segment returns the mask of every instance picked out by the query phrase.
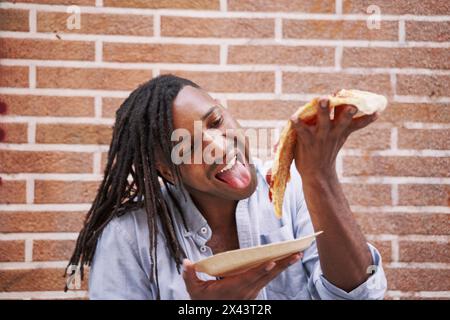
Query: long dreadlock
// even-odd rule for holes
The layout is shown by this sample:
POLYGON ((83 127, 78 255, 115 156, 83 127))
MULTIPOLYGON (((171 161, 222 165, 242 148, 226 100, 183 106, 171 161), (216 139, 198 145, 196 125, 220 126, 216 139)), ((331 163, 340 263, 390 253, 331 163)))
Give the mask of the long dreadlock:
MULTIPOLYGON (((150 254, 152 265, 152 279, 156 281, 158 299, 160 299, 157 260, 157 237, 158 229, 157 218, 161 221, 162 230, 167 240, 170 251, 179 271, 185 254, 176 236, 173 221, 167 205, 163 197, 159 178, 162 178, 164 184, 167 188, 168 182, 159 174, 155 165, 156 157, 154 151, 159 149, 164 162, 168 165, 174 179, 175 186, 183 192, 179 168, 172 163, 171 158, 172 143, 170 138, 173 130, 172 117, 172 104, 180 90, 187 85, 199 88, 199 86, 191 81, 172 75, 161 75, 141 85, 128 96, 116 112, 116 117, 113 134, 108 153, 108 159, 103 178, 94 201, 85 219, 83 227, 78 237, 74 251, 68 263, 68 267, 77 266, 83 281, 83 269, 85 265, 90 266, 94 255, 98 238, 105 226, 116 216, 120 216, 136 208, 145 208, 149 230, 150 254)), ((75 275, 75 270, 71 270, 71 275, 75 275)), ((69 290, 66 283, 65 291, 69 290)), ((180 208, 179 204, 175 202, 176 206, 180 208)))

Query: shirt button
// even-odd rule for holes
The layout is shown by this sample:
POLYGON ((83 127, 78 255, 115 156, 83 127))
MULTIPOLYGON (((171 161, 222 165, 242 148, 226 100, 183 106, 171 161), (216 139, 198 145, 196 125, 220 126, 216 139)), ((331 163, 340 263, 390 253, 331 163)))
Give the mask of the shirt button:
POLYGON ((201 246, 200 249, 201 252, 204 253, 208 250, 207 249, 206 246, 201 246))
POLYGON ((202 234, 206 234, 207 232, 207 228, 206 227, 202 227, 200 230, 200 231, 202 234))

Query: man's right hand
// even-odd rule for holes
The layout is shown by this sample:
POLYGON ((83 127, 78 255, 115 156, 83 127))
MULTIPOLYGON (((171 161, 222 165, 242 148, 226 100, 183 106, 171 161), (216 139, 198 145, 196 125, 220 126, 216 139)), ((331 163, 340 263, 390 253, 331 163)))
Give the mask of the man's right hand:
POLYGON ((280 260, 267 262, 257 267, 248 270, 242 273, 233 276, 225 277, 220 280, 212 280, 204 281, 198 278, 193 263, 186 258, 183 262, 183 278, 185 282, 187 290, 191 298, 195 300, 220 300, 224 299, 229 300, 246 300, 255 299, 260 291, 272 280, 287 268, 301 259, 303 253, 297 253, 280 260))

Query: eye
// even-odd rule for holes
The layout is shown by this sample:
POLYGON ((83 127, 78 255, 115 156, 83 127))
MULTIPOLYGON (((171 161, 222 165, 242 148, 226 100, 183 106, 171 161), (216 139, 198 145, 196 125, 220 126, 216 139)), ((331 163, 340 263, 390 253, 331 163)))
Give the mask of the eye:
POLYGON ((211 119, 209 128, 217 128, 221 126, 223 122, 223 116, 221 114, 217 114, 211 119))

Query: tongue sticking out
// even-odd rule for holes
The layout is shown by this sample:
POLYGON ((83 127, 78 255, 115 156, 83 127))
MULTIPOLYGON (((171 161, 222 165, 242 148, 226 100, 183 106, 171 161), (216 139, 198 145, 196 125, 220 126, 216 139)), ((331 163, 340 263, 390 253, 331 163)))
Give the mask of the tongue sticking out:
POLYGON ((216 173, 216 178, 226 183, 234 188, 243 188, 247 187, 250 182, 251 177, 249 171, 243 164, 238 161, 236 161, 235 165, 230 169, 223 172, 216 173))

